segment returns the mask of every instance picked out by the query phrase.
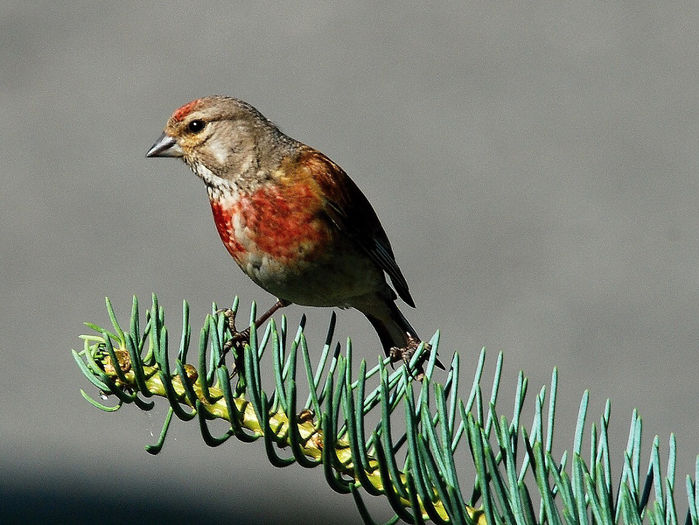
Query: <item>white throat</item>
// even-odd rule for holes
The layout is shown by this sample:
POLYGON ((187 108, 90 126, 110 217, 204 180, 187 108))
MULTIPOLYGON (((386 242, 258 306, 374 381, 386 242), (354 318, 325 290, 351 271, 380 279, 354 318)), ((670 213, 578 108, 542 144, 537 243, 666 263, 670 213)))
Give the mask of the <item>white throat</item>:
POLYGON ((229 195, 237 193, 237 187, 229 180, 216 175, 201 163, 193 163, 190 166, 191 170, 204 181, 207 188, 207 192, 210 199, 216 199, 220 198, 224 195, 229 195))

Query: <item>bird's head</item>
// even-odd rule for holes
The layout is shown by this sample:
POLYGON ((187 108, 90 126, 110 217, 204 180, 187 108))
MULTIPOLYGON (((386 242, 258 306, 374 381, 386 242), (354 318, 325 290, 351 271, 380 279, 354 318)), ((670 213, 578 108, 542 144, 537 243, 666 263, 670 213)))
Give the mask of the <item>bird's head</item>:
POLYGON ((209 184, 216 185, 222 178, 228 182, 238 183, 250 176, 273 172, 292 146, 293 141, 281 133, 277 127, 250 105, 235 98, 220 96, 209 96, 189 102, 175 111, 169 119, 161 136, 147 152, 146 157, 179 157, 191 167, 193 171, 209 184))

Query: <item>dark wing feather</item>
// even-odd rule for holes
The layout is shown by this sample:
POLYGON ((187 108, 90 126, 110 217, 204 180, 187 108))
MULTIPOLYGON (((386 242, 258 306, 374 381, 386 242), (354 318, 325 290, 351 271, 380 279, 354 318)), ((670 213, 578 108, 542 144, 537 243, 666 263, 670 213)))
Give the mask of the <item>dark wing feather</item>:
POLYGON ((415 306, 406 281, 397 263, 387 236, 372 206, 356 185, 340 167, 321 153, 311 148, 305 148, 300 159, 302 164, 313 172, 313 178, 320 188, 325 198, 325 206, 323 211, 334 225, 360 247, 378 267, 387 273, 399 296, 410 306, 415 306))

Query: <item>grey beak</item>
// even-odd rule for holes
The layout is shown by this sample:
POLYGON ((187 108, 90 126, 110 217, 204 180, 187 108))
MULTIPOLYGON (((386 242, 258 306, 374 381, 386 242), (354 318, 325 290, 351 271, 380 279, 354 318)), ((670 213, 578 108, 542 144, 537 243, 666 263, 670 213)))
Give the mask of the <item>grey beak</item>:
POLYGON ((183 154, 182 150, 174 138, 163 132, 158 139, 151 147, 146 154, 146 157, 181 157, 183 154))

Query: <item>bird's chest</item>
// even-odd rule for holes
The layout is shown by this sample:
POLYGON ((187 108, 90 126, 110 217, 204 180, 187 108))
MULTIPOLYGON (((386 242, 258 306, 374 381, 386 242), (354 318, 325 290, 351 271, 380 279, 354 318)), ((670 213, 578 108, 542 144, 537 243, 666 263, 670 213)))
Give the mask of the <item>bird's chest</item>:
POLYGON ((320 201, 308 185, 298 184, 290 187, 269 186, 248 193, 237 191, 222 193, 209 191, 210 202, 216 227, 225 246, 245 273, 258 282, 264 282, 280 272, 300 270, 310 265, 322 255, 330 237, 328 226, 320 212, 320 201))

